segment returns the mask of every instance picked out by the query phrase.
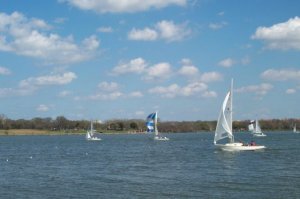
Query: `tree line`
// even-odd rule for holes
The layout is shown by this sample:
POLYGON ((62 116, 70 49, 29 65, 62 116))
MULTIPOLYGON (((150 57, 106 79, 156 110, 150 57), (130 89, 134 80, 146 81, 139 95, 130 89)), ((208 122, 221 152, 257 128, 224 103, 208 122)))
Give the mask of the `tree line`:
MULTIPOLYGON (((7 118, 4 114, 0 114, 0 129, 8 130, 11 129, 35 129, 39 130, 62 131, 68 131, 72 132, 77 131, 84 131, 90 128, 90 120, 69 120, 63 116, 59 116, 53 119, 49 117, 43 118, 38 117, 31 119, 19 119, 15 120, 7 118)), ((215 130, 217 121, 162 121, 158 120, 158 127, 160 132, 190 132, 211 131, 215 130)), ((94 122, 94 127, 97 131, 104 132, 110 131, 131 132, 142 132, 146 131, 145 120, 133 119, 128 120, 126 119, 113 119, 102 122, 94 122)), ((295 124, 300 128, 300 119, 272 119, 268 120, 260 120, 261 129, 270 131, 279 130, 287 131, 292 129, 295 124)), ((250 120, 244 120, 242 121, 233 121, 233 127, 234 131, 246 131, 250 120)))

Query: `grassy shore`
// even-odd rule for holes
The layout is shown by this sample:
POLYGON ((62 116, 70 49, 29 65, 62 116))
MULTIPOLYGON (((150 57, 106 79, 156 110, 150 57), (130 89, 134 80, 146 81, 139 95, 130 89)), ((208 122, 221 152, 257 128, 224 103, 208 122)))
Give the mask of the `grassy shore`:
POLYGON ((11 135, 59 135, 76 134, 82 134, 85 132, 79 132, 61 131, 54 131, 44 130, 26 129, 10 129, 8 130, 0 130, 0 136, 11 135))

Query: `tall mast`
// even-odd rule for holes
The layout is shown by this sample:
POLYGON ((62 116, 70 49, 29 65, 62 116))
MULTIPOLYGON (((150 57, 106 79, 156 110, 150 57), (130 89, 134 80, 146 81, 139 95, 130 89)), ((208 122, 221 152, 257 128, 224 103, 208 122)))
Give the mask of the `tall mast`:
POLYGON ((230 118, 231 122, 230 127, 232 133, 231 142, 234 142, 233 130, 232 126, 233 120, 233 115, 232 117, 233 113, 233 107, 232 109, 233 103, 233 77, 231 80, 230 96, 230 118))
POLYGON ((158 115, 158 111, 156 111, 155 114, 155 135, 158 135, 157 122, 158 115))

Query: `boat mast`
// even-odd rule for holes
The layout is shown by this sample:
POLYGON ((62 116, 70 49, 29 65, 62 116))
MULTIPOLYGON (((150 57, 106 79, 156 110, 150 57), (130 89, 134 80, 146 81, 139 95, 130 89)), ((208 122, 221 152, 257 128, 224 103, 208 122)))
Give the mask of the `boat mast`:
POLYGON ((230 139, 231 143, 235 142, 234 141, 233 130, 232 125, 233 121, 232 118, 233 120, 232 114, 233 116, 232 104, 233 106, 233 77, 231 80, 230 96, 230 121, 231 119, 230 127, 232 135, 230 139))
POLYGON ((157 123, 158 113, 156 110, 155 115, 155 119, 154 123, 155 121, 154 125, 155 131, 155 135, 158 135, 157 123))

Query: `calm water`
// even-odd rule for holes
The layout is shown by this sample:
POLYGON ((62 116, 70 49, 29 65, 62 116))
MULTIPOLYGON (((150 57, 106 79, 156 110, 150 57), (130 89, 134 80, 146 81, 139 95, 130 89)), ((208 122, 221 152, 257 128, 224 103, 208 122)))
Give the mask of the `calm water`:
MULTIPOLYGON (((0 198, 131 198, 259 198, 300 198, 300 134, 284 133, 267 133, 268 137, 255 139, 257 143, 265 144, 269 149, 257 152, 223 152, 214 150, 212 143, 213 133, 190 133, 186 134, 172 134, 166 135, 172 139, 167 142, 152 141, 148 135, 102 135, 103 140, 99 142, 86 142, 83 136, 16 136, 0 137, 0 198)), ((239 134, 235 137, 250 141, 252 137, 248 134, 239 134)))

